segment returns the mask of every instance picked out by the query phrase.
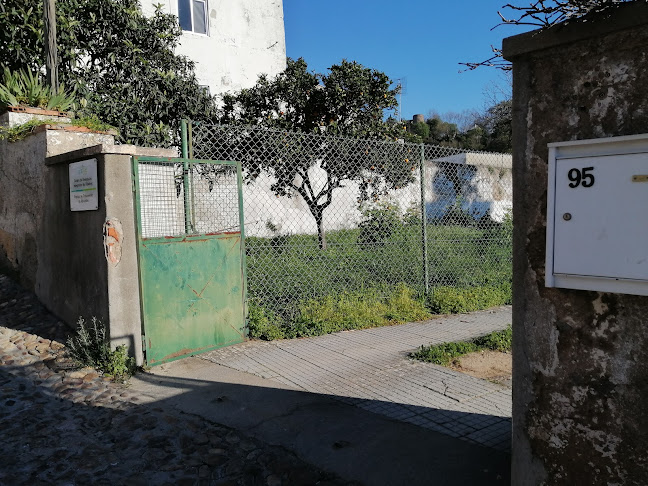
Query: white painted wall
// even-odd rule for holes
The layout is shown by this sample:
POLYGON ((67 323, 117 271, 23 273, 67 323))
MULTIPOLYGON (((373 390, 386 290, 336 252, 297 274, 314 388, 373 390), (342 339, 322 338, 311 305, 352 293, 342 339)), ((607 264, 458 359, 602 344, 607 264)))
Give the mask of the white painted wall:
MULTIPOLYGON (((208 0, 209 36, 184 31, 177 53, 187 56, 196 62, 196 73, 201 84, 209 85, 212 96, 253 86, 260 74, 264 73, 273 76, 284 70, 286 63, 286 51, 282 0, 208 0)), ((147 15, 152 15, 156 4, 161 4, 164 11, 177 15, 178 9, 177 0, 142 0, 142 10, 147 15)))

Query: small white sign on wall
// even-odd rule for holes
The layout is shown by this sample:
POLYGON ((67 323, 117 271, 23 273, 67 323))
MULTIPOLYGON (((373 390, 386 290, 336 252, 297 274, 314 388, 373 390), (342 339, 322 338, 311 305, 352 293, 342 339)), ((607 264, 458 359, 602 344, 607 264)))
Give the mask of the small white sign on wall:
POLYGON ((97 168, 97 158, 86 160, 69 164, 70 203, 71 211, 77 211, 98 210, 98 191, 97 168))

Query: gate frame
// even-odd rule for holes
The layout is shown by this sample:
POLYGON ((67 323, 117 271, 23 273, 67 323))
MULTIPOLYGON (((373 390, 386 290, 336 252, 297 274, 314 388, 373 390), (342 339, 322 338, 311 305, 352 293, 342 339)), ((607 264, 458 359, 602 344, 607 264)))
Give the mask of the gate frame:
POLYGON ((188 241, 210 238, 216 238, 220 234, 187 233, 194 228, 189 220, 192 212, 193 189, 189 175, 194 164, 204 164, 236 167, 240 237, 240 250, 242 285, 241 291, 242 297, 244 326, 241 343, 247 339, 249 330, 248 316, 247 277, 247 271, 242 186, 243 182, 241 162, 235 161, 230 161, 195 159, 184 157, 132 156, 131 158, 133 205, 136 227, 136 241, 138 284, 140 299, 141 342, 143 357, 143 361, 146 366, 155 366, 223 347, 237 343, 232 343, 212 345, 197 349, 152 363, 149 362, 146 344, 146 323, 144 309, 144 300, 143 281, 141 271, 140 243, 144 240, 142 233, 141 198, 139 183, 139 162, 149 163, 164 162, 183 165, 183 185, 190 190, 183 190, 185 229, 184 234, 175 236, 166 236, 146 238, 146 240, 155 240, 167 242, 178 241, 188 241))

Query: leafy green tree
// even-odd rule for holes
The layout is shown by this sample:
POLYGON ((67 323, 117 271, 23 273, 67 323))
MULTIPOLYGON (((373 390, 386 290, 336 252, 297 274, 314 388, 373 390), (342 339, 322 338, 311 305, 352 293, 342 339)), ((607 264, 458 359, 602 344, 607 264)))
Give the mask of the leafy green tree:
POLYGON ((488 151, 501 152, 511 152, 512 148, 512 99, 501 101, 488 108, 478 123, 484 132, 483 148, 488 151))
MULTIPOLYGON (((288 59, 286 70, 272 79, 262 74, 254 87, 224 97, 221 119, 222 123, 235 123, 302 132, 304 138, 267 136, 263 132, 252 131, 246 137, 256 137, 255 141, 247 140, 246 145, 256 147, 254 151, 240 154, 248 178, 254 179, 265 171, 271 172, 277 180, 271 188, 276 195, 292 197, 296 193, 304 199, 317 225, 320 248, 326 249, 324 212, 332 203, 334 190, 342 186, 345 181, 357 181, 361 186, 361 201, 376 197, 377 186, 388 190, 405 185, 413 180, 411 163, 406 153, 394 153, 392 148, 380 149, 374 140, 393 140, 407 136, 403 125, 385 117, 385 113, 397 106, 397 89, 391 88, 392 81, 383 73, 346 60, 330 68, 325 75, 309 71, 306 62, 301 58, 296 60, 288 59), (341 135, 357 138, 358 142, 335 142, 323 135, 341 135), (314 166, 324 172, 324 184, 314 176, 314 166)), ((408 148, 404 145, 396 150, 406 152, 408 148)), ((241 145, 239 140, 231 146, 241 145)))
POLYGON ((459 130, 456 124, 442 120, 439 115, 426 119, 426 124, 428 125, 430 134, 426 141, 433 144, 445 146, 451 146, 456 147, 460 145, 457 139, 459 130))
POLYGON ((427 141, 430 137, 431 132, 429 124, 422 122, 412 122, 409 127, 409 131, 413 134, 421 138, 422 141, 427 141))
MULTIPOLYGON (((173 138, 178 131, 179 119, 186 118, 197 120, 213 118, 216 110, 214 100, 198 83, 194 73, 194 64, 188 58, 174 54, 181 32, 177 18, 159 10, 150 18, 143 15, 136 0, 57 0, 57 40, 59 51, 59 79, 70 89, 74 89, 80 102, 77 110, 81 115, 94 114, 120 130, 120 141, 130 143, 169 146, 176 142, 173 138)), ((42 0, 1 0, 0 5, 0 66, 15 70, 21 67, 40 72, 45 64, 43 48, 42 0)))

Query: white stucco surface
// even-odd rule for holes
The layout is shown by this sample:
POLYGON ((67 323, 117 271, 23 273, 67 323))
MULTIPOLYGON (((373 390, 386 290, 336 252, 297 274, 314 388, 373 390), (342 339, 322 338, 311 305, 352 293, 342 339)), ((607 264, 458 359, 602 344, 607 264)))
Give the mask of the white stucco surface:
MULTIPOLYGON (((252 86, 260 74, 264 73, 273 76, 284 70, 286 61, 286 51, 282 0, 208 0, 209 34, 205 35, 184 31, 177 53, 187 56, 196 62, 196 73, 201 84, 209 86, 211 94, 215 95, 252 86)), ((156 4, 161 4, 164 11, 178 15, 178 0, 142 0, 142 10, 147 15, 153 15, 156 4)))

